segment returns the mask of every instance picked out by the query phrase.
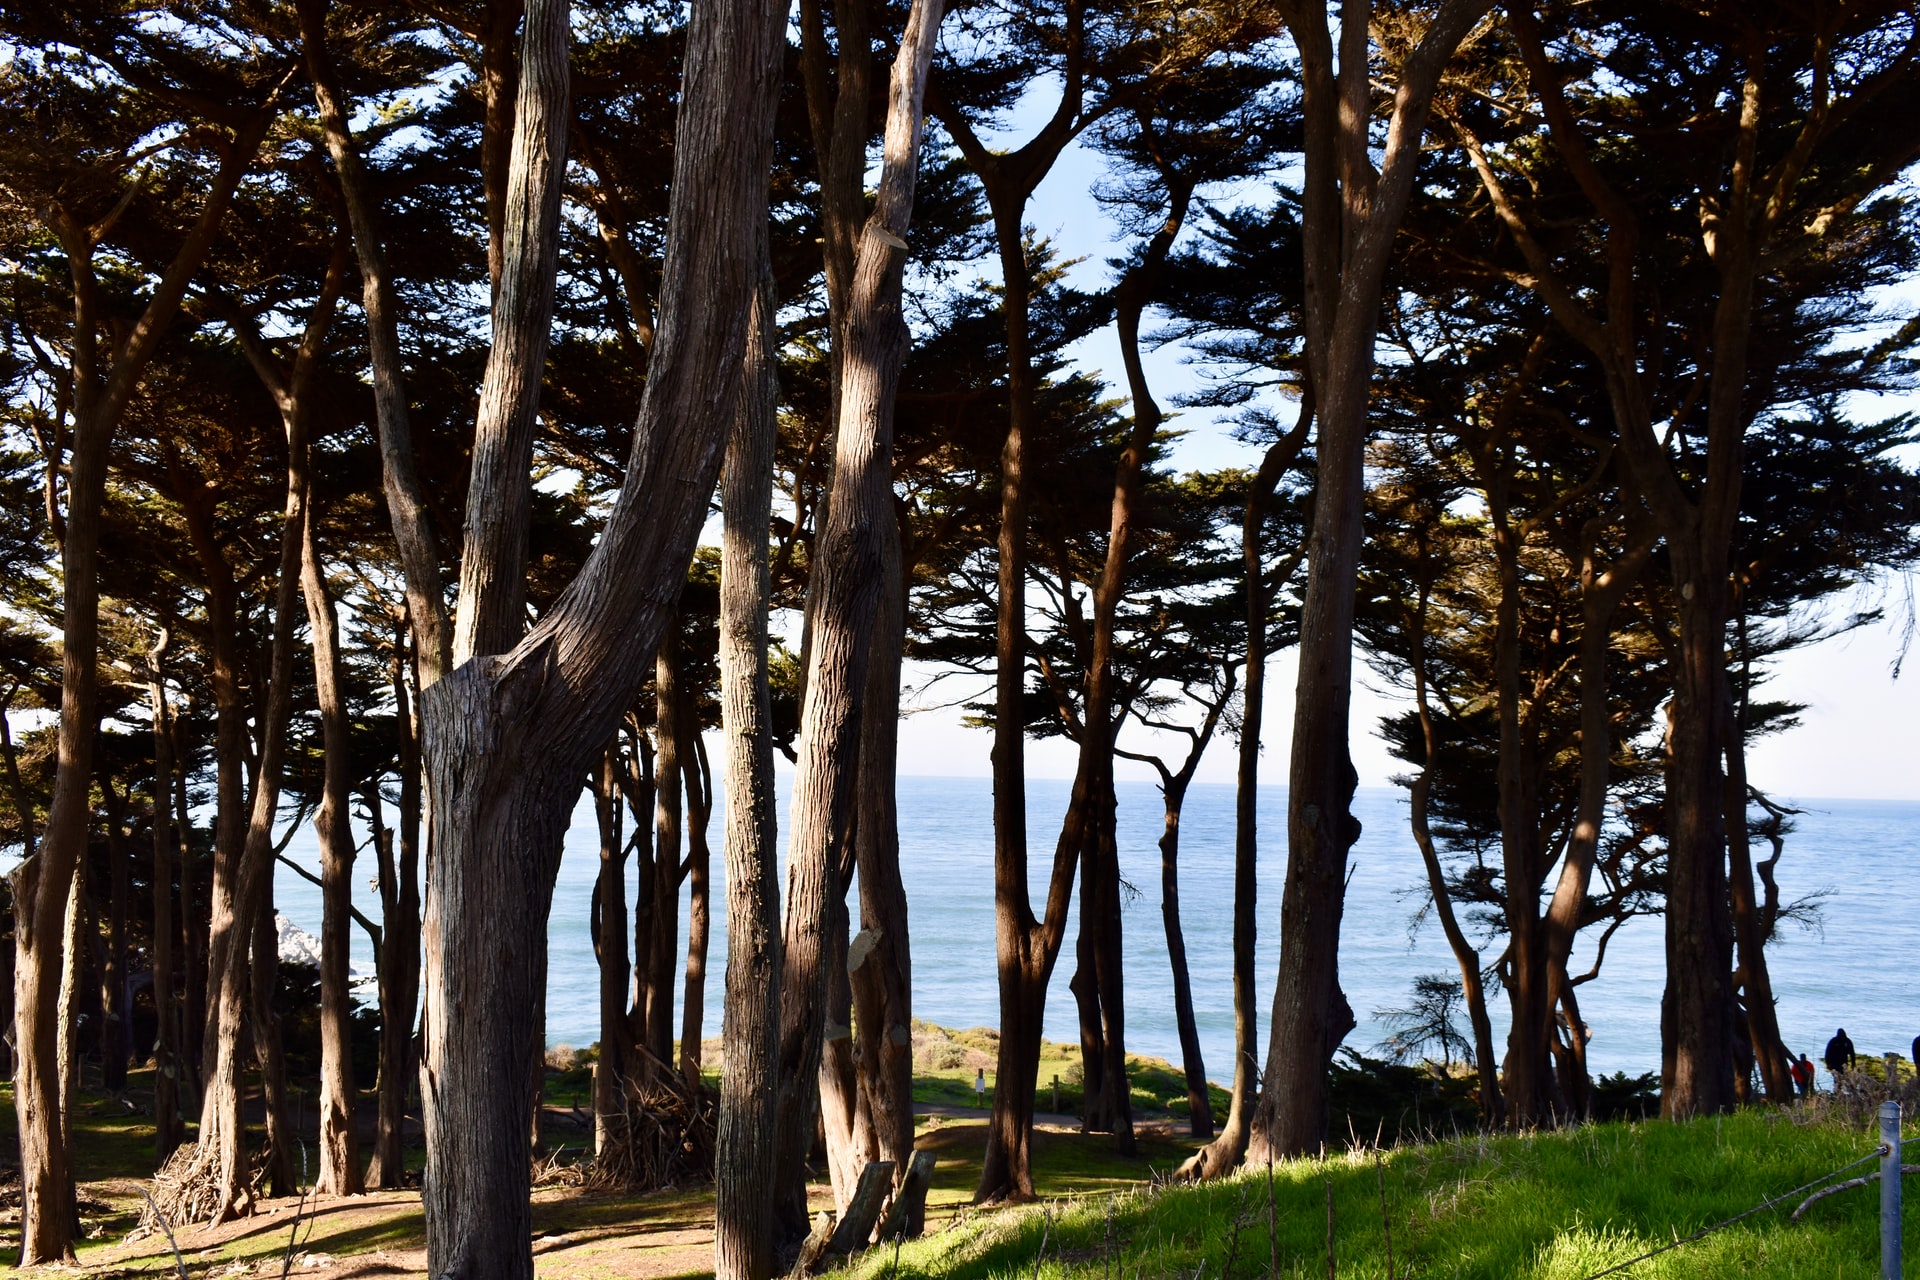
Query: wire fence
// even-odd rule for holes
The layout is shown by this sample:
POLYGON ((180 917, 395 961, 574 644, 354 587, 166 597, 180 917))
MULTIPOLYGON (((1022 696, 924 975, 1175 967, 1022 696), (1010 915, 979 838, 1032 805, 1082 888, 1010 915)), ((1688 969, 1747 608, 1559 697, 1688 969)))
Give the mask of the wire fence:
MULTIPOLYGON (((1595 1280, 1622 1272, 1654 1258, 1700 1240, 1774 1207, 1831 1183, 1860 1166, 1885 1159, 1887 1148, 1882 1143, 1864 1156, 1793 1189, 1767 1199, 1747 1210, 1702 1228, 1692 1234, 1659 1246, 1633 1258, 1587 1276, 1584 1280, 1595 1280)), ((1902 1147, 1920 1141, 1920 1137, 1902 1141, 1902 1147)))

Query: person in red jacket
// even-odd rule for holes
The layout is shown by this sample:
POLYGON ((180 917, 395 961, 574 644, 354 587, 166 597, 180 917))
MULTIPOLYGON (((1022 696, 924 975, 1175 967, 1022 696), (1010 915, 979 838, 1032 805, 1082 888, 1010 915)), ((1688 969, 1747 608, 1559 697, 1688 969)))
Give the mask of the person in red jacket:
POLYGON ((1790 1073, 1800 1097, 1806 1097, 1812 1093, 1814 1070, 1813 1064, 1803 1052, 1791 1065, 1790 1073))

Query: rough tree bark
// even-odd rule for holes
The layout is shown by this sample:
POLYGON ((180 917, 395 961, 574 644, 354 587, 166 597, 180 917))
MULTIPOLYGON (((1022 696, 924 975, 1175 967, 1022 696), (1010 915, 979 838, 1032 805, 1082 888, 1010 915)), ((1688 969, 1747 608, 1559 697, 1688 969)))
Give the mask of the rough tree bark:
POLYGON ((1379 170, 1370 156, 1374 92, 1369 73, 1371 3, 1349 0, 1341 8, 1338 61, 1325 7, 1295 2, 1282 11, 1301 55, 1306 136, 1303 223, 1307 363, 1319 419, 1318 472, 1303 612, 1288 801, 1288 860, 1281 912, 1281 951, 1265 1073, 1250 1148, 1252 1158, 1299 1155, 1319 1149, 1327 1127, 1327 1064, 1353 1020, 1337 979, 1337 954, 1347 854, 1359 831, 1350 806, 1357 779, 1348 749, 1354 588, 1361 545, 1368 393, 1384 271, 1411 191, 1433 90, 1451 54, 1490 6, 1487 0, 1445 0, 1401 65, 1379 170))
MULTIPOLYGON (((433 803, 425 935, 429 980, 423 1089, 428 1146, 425 1192, 431 1274, 469 1279, 531 1276, 528 1147, 522 1092, 527 1047, 539 1032, 529 1017, 545 979, 546 921, 564 833, 581 779, 638 690, 636 659, 656 650, 665 634, 707 506, 739 396, 754 284, 752 250, 764 219, 785 9, 766 0, 735 0, 694 8, 687 36, 659 324, 626 478, 600 538, 579 574, 530 634, 505 655, 478 654, 423 692, 426 770, 433 803)), ((532 225, 555 205, 564 145, 568 39, 567 6, 534 0, 527 12, 499 311, 532 319, 551 303, 557 225, 532 225), (545 295, 537 308, 520 293, 545 295)), ((503 466, 488 472, 497 487, 525 487, 528 473, 503 466)), ((544 346, 545 323, 525 323, 514 342, 544 346)), ((537 353, 521 350, 513 366, 539 369, 537 353)), ((469 494, 470 507, 497 497, 483 489, 469 494)))
POLYGON ((715 1177, 715 1280, 770 1280, 775 1271, 773 1207, 781 966, 778 858, 768 675, 768 552, 777 401, 774 360, 773 299, 764 228, 755 247, 760 276, 744 360, 744 385, 726 448, 721 494, 723 522, 720 616, 722 726, 727 746, 725 860, 728 952, 723 1015, 723 1045, 715 1177))
POLYGON ((104 304, 93 268, 94 231, 54 209, 53 229, 69 259, 74 285, 72 449, 68 466, 68 503, 60 549, 63 587, 61 701, 56 743, 56 777, 44 832, 35 853, 14 871, 16 1057, 14 1092, 20 1147, 23 1212, 21 1264, 28 1265, 71 1258, 75 1221, 72 1171, 61 1127, 57 1050, 58 985, 63 968, 65 911, 68 885, 85 848, 89 818, 92 752, 97 729, 98 567, 107 464, 112 437, 143 372, 175 314, 277 109, 272 98, 228 142, 200 213, 136 321, 105 351, 100 342, 104 304))
POLYGON ((799 758, 792 793, 793 828, 785 918, 781 1021, 781 1109, 776 1174, 776 1209, 782 1234, 798 1241, 807 1234, 804 1158, 811 1143, 829 976, 825 935, 833 913, 827 909, 848 856, 872 641, 886 591, 886 540, 897 539, 891 489, 894 398, 909 339, 902 308, 902 283, 922 133, 926 78, 943 10, 941 0, 915 0, 892 72, 881 172, 874 209, 859 237, 842 343, 840 408, 831 491, 816 543, 810 589, 811 637, 799 758))

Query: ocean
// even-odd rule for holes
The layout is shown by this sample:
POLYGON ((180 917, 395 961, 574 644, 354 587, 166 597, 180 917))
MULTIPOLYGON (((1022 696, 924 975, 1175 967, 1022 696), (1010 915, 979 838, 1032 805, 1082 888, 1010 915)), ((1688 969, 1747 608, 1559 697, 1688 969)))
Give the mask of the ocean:
MULTIPOLYGON (((1920 1018, 1920 801, 1797 800, 1802 810, 1777 872, 1785 901, 1819 898, 1816 924, 1785 923, 1769 952, 1783 1033, 1790 1048, 1818 1059, 1827 1038, 1844 1025, 1861 1053, 1908 1052, 1920 1018)), ((902 777, 898 782, 903 870, 909 896, 915 1016, 954 1028, 997 1025, 992 886, 991 782, 983 778, 902 777)), ((1404 790, 1366 788, 1355 799, 1363 834, 1354 849, 1341 938, 1340 978, 1359 1023, 1344 1045, 1371 1056, 1388 1033, 1379 1012, 1406 1006, 1416 975, 1458 973, 1437 924, 1425 914, 1424 872, 1408 831, 1404 790)), ((1232 1075, 1231 913, 1234 789, 1226 784, 1194 785, 1183 813, 1181 865, 1182 914, 1199 1029, 1208 1075, 1225 1084, 1232 1075)), ((1160 906, 1161 796, 1151 782, 1122 783, 1118 788, 1120 868, 1129 885, 1123 916, 1126 1037, 1129 1051, 1178 1061, 1179 1050, 1160 906)), ((1596 1073, 1658 1071, 1659 1003, 1665 977, 1660 919, 1631 920, 1609 941, 1602 971, 1580 991, 1596 1073)), ((599 846, 590 803, 582 801, 569 831, 550 924, 547 1043, 583 1047, 597 1040, 597 973, 587 928, 599 846)), ((1264 1061, 1284 862, 1285 787, 1262 787, 1258 965, 1260 1053, 1264 1061)), ((1028 787, 1033 898, 1039 904, 1070 782, 1035 778, 1028 787)), ((713 926, 706 1000, 707 1036, 718 1036, 726 949, 721 814, 713 821, 713 926)), ((1048 996, 1045 1032, 1050 1039, 1078 1041, 1070 981, 1076 908, 1048 996)), ((294 924, 319 933, 318 890, 284 869, 275 881, 276 905, 294 924)), ((370 862, 356 870, 356 904, 377 919, 370 862)), ((294 838, 288 855, 317 870, 317 850, 309 830, 294 838)), ((371 948, 356 927, 354 968, 371 972, 371 948)), ((1497 1044, 1505 1045, 1504 996, 1490 997, 1497 1044)), ((1574 957, 1576 973, 1591 965, 1595 938, 1587 935, 1574 957)), ((781 816, 784 834, 787 778, 781 778, 781 816)))

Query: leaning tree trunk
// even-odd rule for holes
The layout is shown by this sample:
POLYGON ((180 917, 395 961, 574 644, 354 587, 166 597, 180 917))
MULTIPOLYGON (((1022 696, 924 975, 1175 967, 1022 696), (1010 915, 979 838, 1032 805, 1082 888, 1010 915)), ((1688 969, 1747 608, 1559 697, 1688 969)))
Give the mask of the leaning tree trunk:
MULTIPOLYGON (((523 1092, 526 1048, 538 1032, 530 1017, 545 979, 547 913, 566 828, 583 776, 638 691, 640 662, 663 642, 702 522, 740 395, 754 277, 752 248, 762 233, 786 7, 763 0, 730 0, 693 9, 687 37, 658 331, 624 483, 598 541, 574 582, 508 655, 478 655, 423 692, 426 769, 432 805, 432 855, 428 869, 426 1065, 422 1080, 429 1154, 425 1189, 430 1273, 466 1279, 531 1276, 528 1149, 523 1092)), ((515 310, 509 292, 551 294, 558 221, 532 216, 557 200, 567 92, 568 13, 555 0, 531 0, 527 14, 512 186, 519 190, 538 146, 547 194, 511 200, 500 310, 515 310)), ((545 326, 527 323, 522 340, 544 340, 545 326)), ((526 485, 527 475, 501 472, 498 485, 526 485)))
POLYGON ((768 676, 768 553, 777 397, 773 356, 772 293, 764 232, 756 248, 762 282, 752 302, 752 326, 745 355, 745 384, 728 442, 721 488, 723 519, 720 618, 722 726, 727 745, 725 880, 728 913, 722 1063, 715 1175, 715 1280, 770 1280, 775 1271, 773 1196, 781 971, 775 803, 768 676))
POLYGON ((1431 581, 1421 579, 1413 629, 1412 669, 1416 712, 1421 731, 1422 767, 1411 784, 1409 798, 1411 832, 1422 858, 1434 911, 1458 967, 1472 1034, 1479 1103, 1484 1122, 1494 1127, 1503 1124, 1506 1113, 1486 998, 1481 956, 1461 926, 1430 826, 1430 800, 1438 758, 1438 742, 1428 698, 1428 670, 1426 651, 1431 581))

